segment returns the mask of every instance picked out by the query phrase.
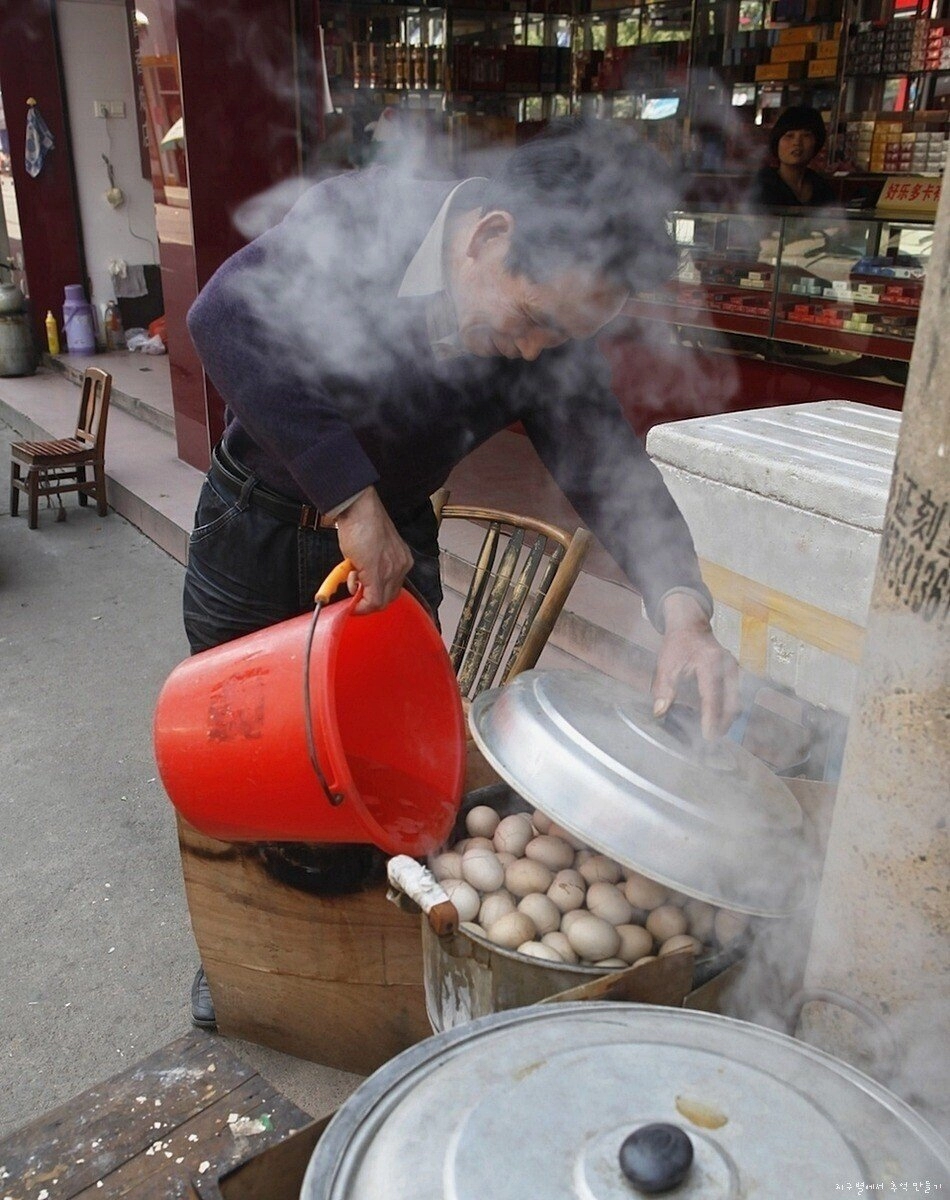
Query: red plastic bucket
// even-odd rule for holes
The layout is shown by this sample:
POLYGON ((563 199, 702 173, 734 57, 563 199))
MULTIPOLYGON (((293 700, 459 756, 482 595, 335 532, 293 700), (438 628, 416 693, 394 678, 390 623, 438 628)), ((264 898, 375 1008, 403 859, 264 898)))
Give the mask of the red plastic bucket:
POLYGON ((315 769, 307 739, 304 670, 312 615, 305 614, 193 656, 175 667, 159 695, 154 720, 154 746, 162 782, 175 807, 187 821, 208 836, 233 841, 367 842, 389 853, 427 854, 442 844, 450 831, 460 803, 465 766, 465 732, 459 688, 439 633, 421 605, 404 591, 379 613, 353 616, 356 597, 321 608, 315 627, 308 672, 315 769))

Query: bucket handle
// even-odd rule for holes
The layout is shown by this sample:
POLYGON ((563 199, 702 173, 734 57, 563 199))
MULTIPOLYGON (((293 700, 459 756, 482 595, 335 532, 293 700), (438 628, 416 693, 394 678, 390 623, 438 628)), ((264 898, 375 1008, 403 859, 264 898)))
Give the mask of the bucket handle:
POLYGON ((331 790, 328 782, 319 762, 314 741, 311 711, 310 680, 310 661, 317 620, 323 606, 331 600, 335 592, 344 584, 355 567, 349 559, 345 559, 329 573, 314 595, 315 606, 309 629, 303 663, 303 692, 306 738, 311 765, 331 806, 337 807, 345 800, 345 793, 331 790))

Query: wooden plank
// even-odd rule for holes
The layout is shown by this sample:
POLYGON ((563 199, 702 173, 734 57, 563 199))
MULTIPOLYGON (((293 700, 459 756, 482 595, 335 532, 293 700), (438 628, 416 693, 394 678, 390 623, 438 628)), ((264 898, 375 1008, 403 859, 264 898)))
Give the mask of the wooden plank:
POLYGON ((298 1200, 305 1173, 317 1142, 332 1118, 331 1114, 310 1123, 301 1130, 226 1174, 219 1181, 217 1194, 221 1200, 260 1200, 265 1197, 269 1200, 298 1200))
MULTIPOLYGON (((408 1047, 432 1035, 426 1013, 421 961, 416 984, 352 985, 263 972, 231 962, 219 961, 203 952, 204 965, 213 987, 218 1027, 223 1032, 337 1069, 367 1075, 408 1047)), ((402 914, 418 923, 418 917, 402 914)))
POLYGON ((8 1173, 4 1186, 9 1189, 11 1180, 19 1181, 20 1195, 32 1197, 45 1186, 53 1199, 52 1180, 68 1181, 68 1190, 59 1189, 57 1196, 71 1197, 91 1186, 132 1157, 145 1151, 157 1138, 197 1115, 202 1109, 238 1088, 254 1071, 230 1053, 223 1053, 217 1039, 195 1031, 143 1060, 136 1067, 84 1092, 81 1096, 26 1125, 0 1142, 0 1174, 8 1173))
POLYGON ((216 1178, 309 1123, 310 1117, 255 1073, 236 1089, 209 1105, 191 1119, 155 1139, 144 1152, 124 1162, 96 1183, 78 1192, 69 1193, 73 1200, 93 1200, 104 1195, 124 1200, 143 1200, 176 1194, 172 1187, 186 1183, 200 1196, 216 1189, 216 1178), (231 1124, 235 1117, 259 1122, 266 1127, 255 1133, 243 1133, 231 1124))
POLYGON ((854 663, 861 662, 865 632, 863 628, 855 623, 769 587, 707 560, 700 560, 704 580, 717 601, 742 613, 767 612, 769 625, 779 628, 809 644, 854 663))
POLYGON ((425 1013, 421 943, 418 920, 387 901, 384 881, 352 895, 326 897, 308 894, 268 875, 252 847, 232 845, 206 838, 180 820, 179 833, 186 890, 194 933, 212 992, 220 1031, 342 1069, 366 1074, 398 1052, 431 1033, 425 1013))
POLYGON ((744 610, 741 615, 740 638, 738 660, 741 666, 755 674, 761 676, 766 674, 768 663, 768 638, 769 626, 766 612, 765 618, 757 614, 763 610, 756 608, 754 614, 744 610))
POLYGON ((291 975, 327 982, 393 984, 417 983, 422 972, 417 925, 385 899, 386 885, 382 881, 354 894, 333 896, 312 895, 274 878, 264 869, 253 846, 224 843, 208 838, 180 821, 179 833, 185 882, 195 936, 204 959, 206 953, 219 961, 231 961, 259 971, 291 975))
POLYGON ((652 959, 646 963, 608 974, 541 1000, 542 1004, 567 1001, 588 1000, 636 1002, 680 1007, 691 986, 694 970, 694 953, 688 949, 652 959))

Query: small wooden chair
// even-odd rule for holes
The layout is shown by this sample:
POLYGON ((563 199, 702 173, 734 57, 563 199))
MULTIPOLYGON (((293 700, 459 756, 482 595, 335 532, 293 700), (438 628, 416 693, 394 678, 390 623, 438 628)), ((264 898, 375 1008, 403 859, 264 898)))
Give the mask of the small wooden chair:
POLYGON ((87 505, 89 496, 96 498, 98 515, 104 516, 108 513, 104 464, 104 449, 112 376, 98 367, 84 370, 78 423, 73 437, 44 441, 21 441, 12 444, 10 510, 12 516, 18 515, 20 491, 27 493, 29 508, 29 529, 38 528, 38 497, 77 491, 80 505, 87 505), (86 477, 87 466, 92 468, 93 478, 90 482, 86 477), (26 477, 21 479, 21 466, 26 469, 26 477))
POLYGON ((580 570, 592 539, 590 532, 582 528, 573 533, 537 519, 488 508, 447 504, 445 490, 433 496, 433 505, 441 521, 465 520, 485 525, 485 534, 449 652, 464 701, 468 702, 485 689, 499 685, 536 664, 580 570))

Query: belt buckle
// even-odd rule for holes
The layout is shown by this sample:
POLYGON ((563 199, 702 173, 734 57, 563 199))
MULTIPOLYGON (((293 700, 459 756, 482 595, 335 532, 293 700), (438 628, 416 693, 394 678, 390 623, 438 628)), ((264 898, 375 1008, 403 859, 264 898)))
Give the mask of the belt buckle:
POLYGON ((317 530, 321 527, 321 514, 319 510, 309 505, 302 505, 300 511, 299 526, 306 529, 317 530))

